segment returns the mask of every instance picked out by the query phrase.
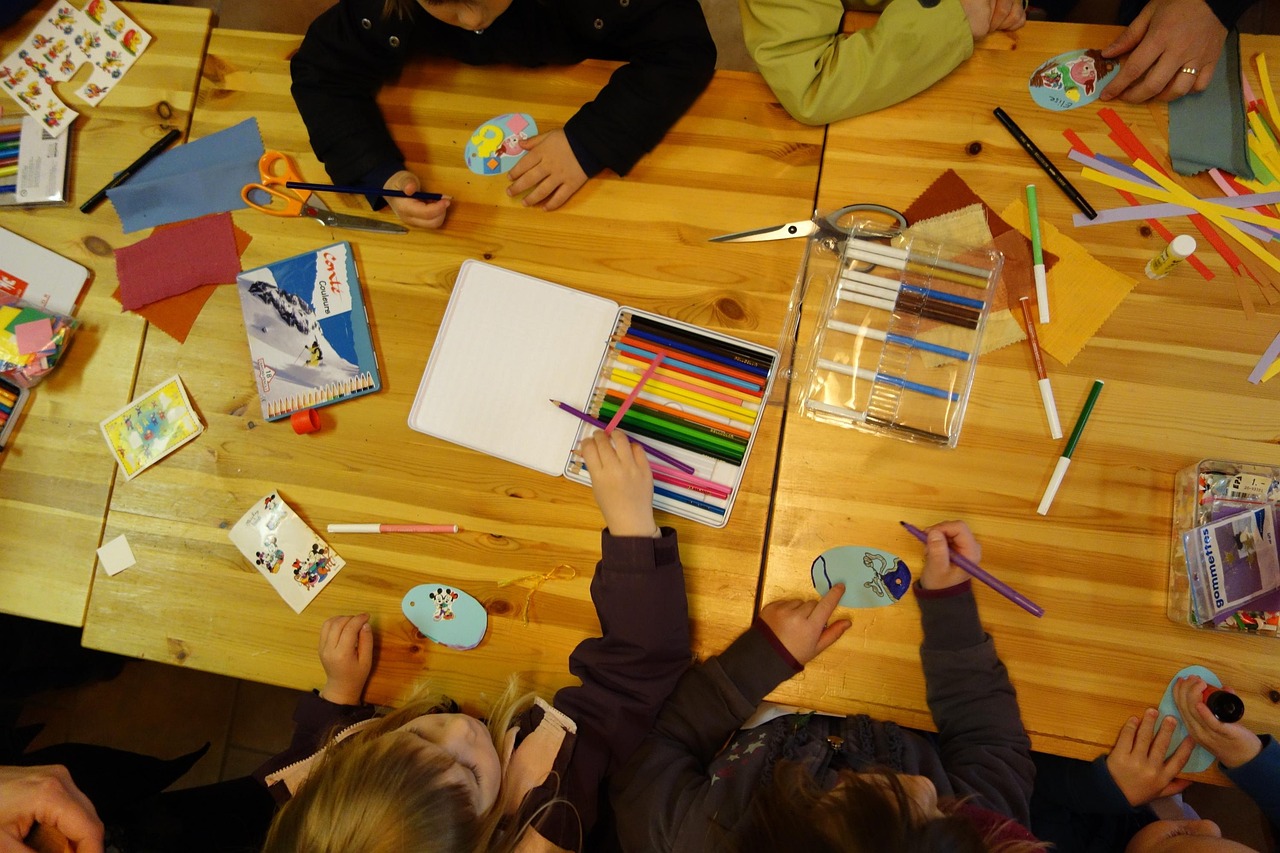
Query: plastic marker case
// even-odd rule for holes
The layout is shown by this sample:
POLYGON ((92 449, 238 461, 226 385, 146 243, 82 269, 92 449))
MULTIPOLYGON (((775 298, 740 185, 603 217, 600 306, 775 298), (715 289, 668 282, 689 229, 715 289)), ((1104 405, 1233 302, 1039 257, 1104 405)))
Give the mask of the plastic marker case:
POLYGON ((822 422, 949 448, 957 445, 979 355, 981 339, 1004 258, 994 249, 936 242, 903 232, 892 240, 861 239, 855 224, 853 236, 836 256, 811 239, 790 307, 790 321, 783 337, 795 341, 799 413, 822 422))

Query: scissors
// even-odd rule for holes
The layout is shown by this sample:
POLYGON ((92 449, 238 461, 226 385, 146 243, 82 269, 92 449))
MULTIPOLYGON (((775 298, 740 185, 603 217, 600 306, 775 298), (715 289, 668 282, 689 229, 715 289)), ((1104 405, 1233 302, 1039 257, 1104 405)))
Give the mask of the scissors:
POLYGON ((402 225, 377 219, 351 215, 330 211, 319 198, 308 191, 289 188, 285 184, 303 182, 303 178, 286 155, 278 151, 267 150, 259 161, 260 183, 247 184, 242 188, 241 197, 251 207, 266 214, 283 217, 306 217, 331 227, 390 233, 407 233, 408 229, 402 225), (266 194, 266 203, 256 202, 251 196, 256 192, 260 196, 266 194))
POLYGON ((825 216, 708 238, 712 242, 754 242, 817 236, 820 247, 838 253, 842 251, 846 239, 856 225, 860 236, 871 238, 892 238, 908 226, 907 219, 901 212, 886 206, 875 204, 853 204, 841 208, 825 216))

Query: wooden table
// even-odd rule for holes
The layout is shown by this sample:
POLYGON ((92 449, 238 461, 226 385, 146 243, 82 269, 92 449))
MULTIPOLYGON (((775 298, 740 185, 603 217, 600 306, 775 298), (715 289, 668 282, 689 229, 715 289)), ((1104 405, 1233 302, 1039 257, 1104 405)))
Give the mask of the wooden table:
MULTIPOLYGON (((41 244, 92 269, 92 279, 83 294, 77 316, 82 324, 59 368, 37 387, 8 449, 0 457, 0 527, 9 532, 0 578, 0 611, 75 626, 82 625, 93 578, 93 570, 116 467, 98 428, 100 420, 129 402, 147 324, 139 316, 123 312, 111 295, 117 285, 113 249, 136 242, 141 235, 125 235, 109 202, 86 216, 77 206, 173 126, 185 132, 190 121, 210 20, 210 10, 124 2, 120 7, 153 36, 153 43, 98 107, 89 107, 71 95, 88 71, 58 89, 68 104, 82 113, 74 126, 69 206, 0 210, 0 226, 41 244)), ((0 56, 9 54, 50 8, 44 3, 0 35, 0 56)), ((3 97, 5 116, 22 115, 19 105, 3 97)))
MULTIPOLYGON (((308 221, 276 220, 249 210, 234 214, 237 224, 255 236, 244 258, 245 269, 342 240, 353 241, 385 382, 380 393, 320 410, 324 429, 304 438, 260 417, 237 294, 227 287, 210 300, 185 346, 151 335, 142 354, 137 386, 144 389, 177 371, 209 427, 201 437, 129 483, 117 483, 104 536, 127 535, 139 564, 116 577, 98 576, 83 639, 91 647, 303 689, 322 683, 315 650, 320 622, 336 613, 372 612, 382 643, 369 696, 391 700, 425 677, 463 701, 499 689, 513 671, 544 692, 568 682, 566 655, 599 628, 587 591, 598 554, 601 521, 589 489, 411 432, 406 420, 459 265, 472 257, 772 346, 776 346, 804 245, 791 240, 748 255, 705 239, 750 225, 806 218, 812 210, 823 131, 790 121, 757 75, 721 72, 691 111, 627 178, 595 178, 559 212, 526 209, 504 196, 505 178, 473 176, 463 162, 465 139, 484 121, 515 108, 532 114, 543 130, 560 126, 601 87, 614 66, 601 62, 537 70, 485 69, 434 62, 413 65, 380 99, 411 164, 429 186, 456 198, 444 230, 397 236, 325 230, 308 221), (348 521, 458 522, 466 531, 456 536, 328 536, 348 566, 302 615, 295 615, 228 541, 227 529, 273 486, 315 528, 348 521), (399 611, 407 589, 430 580, 454 584, 487 603, 490 634, 474 652, 456 652, 423 640, 399 611)), ((679 528, 698 651, 722 649, 753 617, 782 409, 778 400, 767 410, 730 523, 723 531, 660 515, 679 528)), ((267 146, 290 153, 310 180, 323 178, 289 94, 288 58, 299 45, 296 37, 214 30, 191 135, 197 138, 256 115, 267 146)), ((329 195, 331 205, 367 214, 357 200, 329 195)))
MULTIPOLYGON (((1257 731, 1280 732, 1280 641, 1190 629, 1166 618, 1174 472, 1205 458, 1280 463, 1276 442, 1280 384, 1250 385, 1245 377, 1278 330, 1274 306, 1246 321, 1230 274, 1210 249, 1200 252, 1219 277, 1208 284, 1184 263, 1168 280, 1146 280, 1142 266, 1163 244, 1140 222, 1075 229, 1069 220, 1075 210, 991 114, 1003 105, 1067 175, 1078 175, 1061 132, 1072 127, 1096 150, 1121 157, 1093 104, 1063 114, 1037 109, 1028 98, 1027 79, 1037 63, 1070 49, 1110 43, 1118 28, 1030 23, 1018 33, 989 38, 962 68, 922 95, 893 108, 830 126, 817 208, 827 211, 857 200, 906 207, 941 173, 951 167, 997 212, 1022 195, 1027 182, 1038 183, 1041 216, 1138 285, 1069 367, 1047 358, 1064 429, 1069 432, 1095 377, 1107 383, 1048 517, 1035 512, 1063 444, 1049 438, 1026 344, 1011 345, 981 358, 958 449, 936 449, 821 423, 787 412, 761 600, 813 593, 809 565, 827 547, 856 544, 887 549, 918 569, 923 548, 897 525, 903 519, 922 527, 951 517, 967 520, 983 545, 983 566, 1046 609, 1038 620, 984 586, 977 589, 982 617, 1011 672, 1035 749, 1089 759, 1110 748, 1125 717, 1157 704, 1172 675, 1190 663, 1206 664, 1244 697, 1247 723, 1257 731)), ((906 600, 896 607, 852 612, 853 630, 772 696, 779 701, 839 712, 859 712, 931 729, 918 657, 920 637, 916 604, 906 600)), ((1117 104, 1113 106, 1147 144, 1167 151, 1166 108, 1117 104)), ((1076 183, 1097 208, 1123 204, 1114 191, 1080 180, 1076 183)), ((1263 44, 1275 54, 1280 39, 1246 37, 1241 53, 1247 58, 1263 44)), ((1214 194, 1206 180, 1182 180, 1194 192, 1214 194)), ((1168 222, 1177 233, 1189 230, 1185 222, 1168 222)))

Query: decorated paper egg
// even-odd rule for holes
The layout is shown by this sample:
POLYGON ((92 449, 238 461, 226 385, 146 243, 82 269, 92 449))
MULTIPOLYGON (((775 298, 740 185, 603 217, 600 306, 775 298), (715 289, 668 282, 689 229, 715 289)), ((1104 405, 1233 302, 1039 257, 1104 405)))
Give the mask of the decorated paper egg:
POLYGON ((840 601, 841 606, 853 608, 869 608, 891 605, 900 600, 910 586, 912 577, 910 570, 901 559, 884 551, 858 546, 838 546, 824 552, 815 559, 810 570, 815 589, 823 596, 836 584, 845 583, 845 590, 840 601))
POLYGON ((508 113, 496 117, 481 124, 470 136, 464 150, 465 163, 472 172, 482 175, 493 175, 505 173, 527 152, 520 146, 522 141, 537 135, 538 129, 532 117, 523 113, 508 113))
MULTIPOLYGON (((1163 720, 1167 716, 1173 716, 1177 722, 1165 757, 1172 755, 1176 748, 1189 733, 1173 699, 1173 688, 1178 679, 1191 676, 1200 676, 1210 687, 1222 687, 1222 682, 1213 672, 1202 666, 1191 665, 1178 672, 1169 683, 1158 706, 1159 720, 1163 720)), ((1185 772, 1198 772, 1208 769, 1214 762, 1214 756, 1202 746, 1196 745, 1184 768, 1185 772)))
POLYGON ((427 638, 442 645, 459 650, 469 650, 480 644, 487 630, 487 612, 482 604, 468 593, 445 583, 429 583, 416 586, 409 590, 402 600, 402 611, 414 626, 427 638))

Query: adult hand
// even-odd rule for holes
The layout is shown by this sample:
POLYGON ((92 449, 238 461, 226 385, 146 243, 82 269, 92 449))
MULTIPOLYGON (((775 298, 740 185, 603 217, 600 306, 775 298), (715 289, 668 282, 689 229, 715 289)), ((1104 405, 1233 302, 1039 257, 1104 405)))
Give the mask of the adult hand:
MULTIPOLYGON (((444 223, 452 199, 446 198, 433 202, 427 202, 410 198, 387 198, 387 203, 405 225, 418 228, 433 229, 440 228, 444 223)), ((402 170, 392 175, 384 184, 384 189, 395 189, 410 194, 421 191, 421 181, 412 171, 402 170)))
POLYGON ((372 668, 373 654, 373 636, 368 613, 353 616, 332 616, 323 623, 320 632, 319 656, 328 680, 318 695, 331 702, 342 705, 359 705, 372 668))
POLYGON ((962 583, 970 577, 966 572, 953 564, 950 559, 950 551, 954 551, 975 563, 981 563, 981 547, 966 524, 961 521, 945 521, 928 528, 925 546, 925 565, 918 582, 925 589, 942 589, 962 583))
POLYGON ((36 824, 61 834, 76 853, 101 853, 103 849, 104 828, 88 798, 77 788, 65 767, 52 765, 29 767, 0 767, 0 853, 13 853, 32 850, 23 843, 36 824))
POLYGON ((522 141, 521 146, 527 152, 508 173, 511 183, 507 190, 509 196, 517 196, 527 192, 522 203, 526 206, 543 205, 547 211, 561 207, 589 179, 578 162, 563 130, 556 130, 522 141))
POLYGON ((1149 708, 1142 717, 1130 717, 1121 728, 1115 745, 1106 760, 1106 767, 1130 805, 1134 807, 1148 803, 1157 798, 1179 793, 1190 784, 1190 780, 1179 780, 1175 777, 1183 769, 1194 748, 1192 738, 1184 738, 1172 754, 1165 758, 1177 721, 1170 715, 1158 721, 1158 710, 1149 708))
POLYGON ((1198 676, 1190 676, 1179 679, 1174 686, 1173 697, 1175 704, 1192 739, 1207 750, 1227 768, 1234 768, 1246 763, 1258 755, 1262 748, 1260 738, 1241 723, 1223 723, 1214 716, 1201 697, 1208 684, 1198 676))
POLYGON ((1120 71, 1100 95, 1101 100, 1119 99, 1131 103, 1141 103, 1152 99, 1170 101, 1190 92, 1204 90, 1211 82, 1227 31, 1204 0, 1151 0, 1118 39, 1101 51, 1104 57, 1113 58, 1128 54, 1122 61, 1120 71), (1196 73, 1185 73, 1184 68, 1195 69, 1196 73))
POLYGON ((845 591, 845 584, 835 584, 819 601, 788 599, 771 602, 760 609, 760 619, 769 627, 791 655, 802 665, 806 664, 831 645, 852 625, 851 620, 843 619, 827 624, 845 591))
POLYGON ((653 513, 653 483, 651 469, 643 449, 620 431, 606 433, 601 429, 580 441, 579 450, 585 461, 590 477, 594 496, 610 533, 616 537, 630 536, 649 537, 658 535, 659 530, 653 513))

